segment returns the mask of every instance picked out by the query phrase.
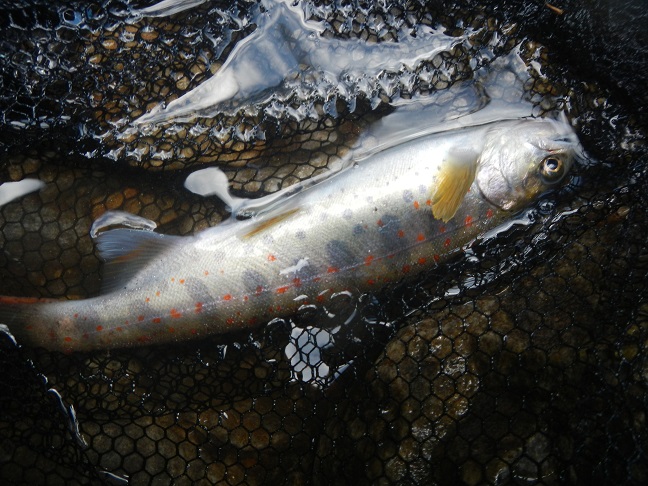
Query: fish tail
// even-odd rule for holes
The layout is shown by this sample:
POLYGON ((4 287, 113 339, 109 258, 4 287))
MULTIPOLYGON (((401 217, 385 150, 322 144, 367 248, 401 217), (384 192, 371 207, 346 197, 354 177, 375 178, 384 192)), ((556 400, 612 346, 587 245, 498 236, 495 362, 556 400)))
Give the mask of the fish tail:
POLYGON ((0 324, 6 325, 10 332, 19 343, 33 341, 33 336, 38 334, 38 330, 35 328, 40 319, 42 306, 58 300, 53 299, 30 297, 0 296, 0 324))

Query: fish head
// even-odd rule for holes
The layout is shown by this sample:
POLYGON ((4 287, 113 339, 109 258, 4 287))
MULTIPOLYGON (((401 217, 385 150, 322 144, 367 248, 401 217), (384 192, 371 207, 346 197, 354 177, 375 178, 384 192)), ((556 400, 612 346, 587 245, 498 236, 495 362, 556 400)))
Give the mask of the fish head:
POLYGON ((520 120, 489 130, 486 136, 485 144, 478 163, 477 184, 482 194, 491 204, 508 211, 517 211, 529 205, 543 193, 558 186, 572 167, 580 148, 578 138, 564 116, 562 120, 544 119, 528 119, 520 120))

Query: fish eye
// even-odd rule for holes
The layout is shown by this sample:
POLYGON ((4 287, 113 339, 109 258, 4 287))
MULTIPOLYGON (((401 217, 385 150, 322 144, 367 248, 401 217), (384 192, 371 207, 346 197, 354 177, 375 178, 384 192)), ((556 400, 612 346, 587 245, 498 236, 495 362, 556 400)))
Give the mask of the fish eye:
POLYGON ((559 181, 563 177, 564 173, 564 164, 562 160, 554 155, 545 157, 541 164, 540 170, 540 174, 543 180, 547 183, 554 183, 559 181))

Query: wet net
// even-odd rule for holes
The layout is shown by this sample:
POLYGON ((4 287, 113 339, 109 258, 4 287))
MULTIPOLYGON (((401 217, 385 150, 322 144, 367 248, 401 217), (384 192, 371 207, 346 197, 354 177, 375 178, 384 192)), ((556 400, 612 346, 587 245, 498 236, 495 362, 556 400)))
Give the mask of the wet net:
MULTIPOLYGON (((526 222, 477 243, 448 264, 371 294, 340 296, 318 312, 273 321, 259 328, 191 343, 63 355, 16 344, 8 333, 0 332, 0 483, 13 484, 645 484, 648 480, 646 411, 648 403, 648 183, 646 133, 646 48, 645 13, 637 3, 524 2, 524 6, 459 1, 442 7, 421 2, 301 2, 305 18, 321 27, 321 39, 360 40, 377 45, 424 33, 423 25, 466 40, 417 64, 383 72, 352 93, 316 84, 205 116, 131 131, 132 122, 159 104, 174 101, 215 74, 235 48, 260 29, 257 21, 272 3, 197 1, 188 10, 141 11, 148 3, 107 0, 103 2, 0 2, 0 181, 43 180, 44 189, 0 206, 0 295, 83 299, 100 291, 101 263, 90 235, 92 223, 108 210, 123 210, 155 221, 161 233, 189 236, 228 217, 221 201, 190 194, 182 185, 190 171, 214 164, 224 170, 238 196, 260 197, 322 173, 349 151, 368 126, 408 100, 430 97, 451 90, 517 50, 526 67, 522 94, 536 115, 564 109, 588 152, 566 189, 543 198, 529 211, 526 222)), ((501 72, 500 97, 507 97, 510 72, 501 72)))

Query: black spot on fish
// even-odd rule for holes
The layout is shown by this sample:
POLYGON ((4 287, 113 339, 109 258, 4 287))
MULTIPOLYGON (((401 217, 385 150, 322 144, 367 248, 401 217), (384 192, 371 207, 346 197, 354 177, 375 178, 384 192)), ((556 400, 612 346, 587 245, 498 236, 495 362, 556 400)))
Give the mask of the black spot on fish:
POLYGON ((187 292, 193 301, 197 302, 207 302, 215 298, 211 294, 208 287, 199 279, 193 278, 192 279, 188 279, 184 287, 187 292))
POLYGON ((329 263, 331 265, 338 267, 343 267, 355 263, 356 258, 355 254, 347 243, 339 240, 333 240, 327 243, 326 247, 329 263))
POLYGON ((300 230, 296 232, 295 237, 300 240, 304 240, 306 236, 305 232, 301 230, 300 230))
POLYGON ((353 234, 357 236, 358 236, 364 233, 365 231, 365 229, 362 224, 356 224, 353 228, 353 234))
POLYGON ((253 270, 246 270, 243 272, 242 279, 243 284, 248 294, 253 295, 258 293, 263 290, 268 290, 269 285, 268 280, 265 276, 258 272, 253 270))
POLYGON ((384 214, 380 219, 381 223, 379 226, 379 231, 382 233, 392 233, 396 234, 400 228, 401 220, 399 217, 391 214, 384 214))
POLYGON ((387 255, 395 253, 399 250, 402 250, 406 243, 400 235, 399 237, 399 232, 407 229, 401 227, 401 219, 395 215, 386 214, 381 217, 382 226, 379 227, 379 234, 378 243, 380 246, 380 253, 387 255))
POLYGON ((405 202, 409 203, 413 201, 414 200, 414 196, 411 190, 405 190, 403 194, 403 198, 405 202))

